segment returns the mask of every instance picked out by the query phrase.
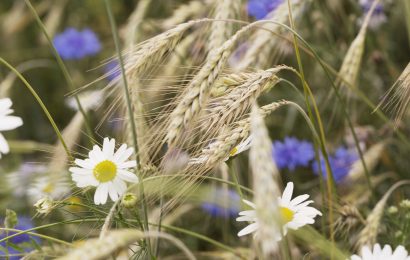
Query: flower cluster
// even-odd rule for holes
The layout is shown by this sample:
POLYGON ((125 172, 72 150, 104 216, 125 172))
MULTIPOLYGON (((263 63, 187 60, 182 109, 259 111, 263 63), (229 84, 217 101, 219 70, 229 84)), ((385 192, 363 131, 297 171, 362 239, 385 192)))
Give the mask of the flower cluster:
POLYGON ((274 10, 281 4, 285 1, 282 0, 249 0, 247 6, 248 11, 249 15, 255 17, 255 19, 259 20, 265 18, 268 14, 274 10))
MULTIPOLYGON (((296 230, 307 224, 313 224, 315 217, 322 214, 317 209, 307 206, 314 201, 308 199, 310 195, 304 194, 292 199, 292 197, 294 186, 292 182, 289 182, 286 187, 281 197, 277 198, 278 202, 278 210, 282 222, 281 226, 283 231, 276 234, 278 241, 282 239, 282 234, 286 236, 288 229, 296 230)), ((257 232, 259 226, 257 213, 255 209, 255 205, 251 202, 244 200, 246 204, 254 209, 240 212, 237 221, 242 221, 253 222, 238 233, 238 236, 243 236, 252 233, 257 232)))
MULTIPOLYGON (((329 162, 333 175, 333 177, 336 183, 340 183, 348 174, 354 162, 358 160, 358 157, 356 153, 344 147, 339 147, 334 154, 329 156, 329 162)), ((321 158, 320 163, 320 169, 325 179, 327 174, 324 158, 321 158)), ((313 164, 313 172, 317 175, 319 175, 319 164, 315 161, 313 164)))
POLYGON ((240 197, 235 191, 227 189, 218 188, 208 193, 206 200, 201 206, 203 210, 213 216, 226 218, 237 215, 240 209, 240 197))
MULTIPOLYGON (((33 241, 38 244, 40 241, 38 237, 34 236, 25 233, 15 236, 14 236, 6 241, 16 246, 8 246, 5 241, 0 243, 0 247, 5 248, 0 250, 0 258, 2 259, 6 256, 11 260, 16 260, 21 259, 20 255, 24 252, 28 252, 34 249, 33 246, 33 241), (17 250, 17 247, 22 250, 17 250)), ((19 217, 17 225, 15 225, 14 229, 25 231, 34 227, 32 222, 29 217, 19 217)), ((11 231, 7 232, 0 232, 0 240, 17 233, 18 232, 11 231)))
POLYGON ((81 31, 70 27, 60 34, 55 36, 53 42, 54 46, 61 57, 66 60, 75 60, 84 58, 88 56, 92 56, 98 53, 101 49, 101 45, 99 40, 94 32, 88 28, 81 31))
POLYGON ((284 169, 286 168, 291 171, 295 170, 296 167, 307 167, 310 161, 314 159, 315 154, 313 146, 310 142, 304 141, 299 140, 293 137, 286 137, 283 142, 275 141, 273 145, 273 153, 275 161, 279 169, 284 169))
POLYGON ((7 154, 9 151, 9 146, 6 140, 2 134, 1 133, 1 132, 5 131, 12 130, 22 125, 23 123, 22 119, 19 117, 9 115, 14 112, 11 108, 12 104, 12 101, 8 98, 2 98, 4 99, 0 99, 0 158, 1 158, 1 154, 7 154))

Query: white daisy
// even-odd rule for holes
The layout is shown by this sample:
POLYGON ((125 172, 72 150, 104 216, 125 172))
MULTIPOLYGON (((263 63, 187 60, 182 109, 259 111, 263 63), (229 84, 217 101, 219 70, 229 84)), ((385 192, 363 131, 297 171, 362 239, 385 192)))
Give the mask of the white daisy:
POLYGON ((1 159, 1 154, 7 154, 9 151, 9 147, 7 142, 1 132, 4 131, 12 130, 22 125, 23 123, 21 118, 19 117, 9 115, 14 112, 11 108, 12 104, 12 101, 8 98, 3 98, 1 99, 0 100, 0 157, 1 159))
POLYGON ((230 151, 230 154, 228 158, 225 159, 225 161, 229 159, 229 157, 231 157, 235 156, 249 149, 251 145, 252 140, 252 136, 251 135, 235 147, 230 151))
POLYGON ((89 153, 89 158, 84 160, 78 159, 75 160, 75 164, 81 167, 72 167, 68 170, 72 173, 72 180, 81 188, 89 186, 93 186, 97 187, 94 197, 94 203, 97 205, 106 203, 108 195, 110 196, 111 200, 116 201, 120 196, 124 194, 127 188, 125 181, 136 183, 138 182, 138 177, 127 169, 135 167, 137 164, 136 160, 127 161, 133 152, 133 148, 127 148, 126 144, 121 145, 121 147, 114 153, 115 145, 115 140, 113 139, 105 138, 102 149, 96 145, 93 148, 89 153))
MULTIPOLYGON (((310 196, 306 194, 298 196, 292 200, 292 195, 294 186, 292 182, 289 182, 286 187, 283 193, 282 197, 278 197, 278 203, 281 221, 282 221, 282 231, 283 235, 286 235, 288 229, 292 229, 295 230, 307 224, 314 224, 314 218, 318 215, 323 215, 318 210, 307 205, 313 202, 312 200, 306 201, 310 196)), ((238 233, 238 236, 243 236, 254 232, 258 230, 259 226, 257 214, 255 210, 255 205, 251 202, 244 200, 246 204, 253 208, 253 210, 242 211, 238 214, 241 216, 236 219, 238 221, 242 221, 253 222, 238 233)), ((279 231, 277 239, 281 241, 281 234, 279 231)))
POLYGON ((391 246, 389 245, 384 245, 383 250, 379 244, 375 244, 373 247, 373 252, 370 247, 366 246, 362 247, 361 252, 361 256, 355 255, 351 256, 351 260, 388 260, 386 259, 393 260, 410 260, 410 256, 408 256, 408 253, 406 249, 402 246, 401 245, 396 248, 393 253, 391 246))
POLYGON ((27 191, 30 201, 35 202, 45 197, 57 200, 62 198, 69 193, 70 189, 69 183, 66 176, 62 174, 56 178, 56 176, 52 176, 44 175, 37 178, 35 180, 30 186, 27 191))

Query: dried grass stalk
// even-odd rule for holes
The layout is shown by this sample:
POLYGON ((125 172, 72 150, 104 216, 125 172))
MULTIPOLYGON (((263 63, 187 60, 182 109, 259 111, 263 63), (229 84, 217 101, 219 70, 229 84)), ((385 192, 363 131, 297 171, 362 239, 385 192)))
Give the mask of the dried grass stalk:
POLYGON ((178 239, 168 234, 161 232, 148 232, 144 233, 135 229, 123 229, 121 230, 111 231, 103 239, 91 239, 87 240, 76 249, 64 256, 56 259, 61 260, 81 260, 85 258, 89 260, 106 259, 111 258, 113 254, 126 247, 137 242, 145 237, 154 237, 167 239, 184 252, 187 259, 196 259, 185 245, 178 239))
MULTIPOLYGON (((371 171, 376 167, 382 153, 385 147, 386 143, 387 142, 380 142, 372 146, 364 153, 363 158, 368 170, 371 171)), ((348 174, 347 181, 353 183, 357 182, 360 178, 365 177, 365 169, 364 169, 362 161, 360 159, 354 163, 351 168, 351 169, 348 174)))
POLYGON ((381 218, 382 218, 387 201, 391 194, 399 187, 403 185, 409 185, 410 181, 404 180, 396 183, 391 187, 379 201, 375 206, 372 211, 368 216, 366 220, 366 225, 361 231, 357 243, 358 250, 364 246, 370 246, 374 245, 377 241, 377 236, 379 231, 380 223, 381 218))
POLYGON ((182 23, 190 19, 200 16, 199 14, 207 10, 207 8, 208 4, 204 4, 204 1, 198 1, 190 1, 186 4, 181 4, 178 8, 174 10, 173 15, 163 21, 161 27, 165 29, 169 29, 173 27, 178 24, 182 23))
POLYGON ((410 63, 408 63, 406 67, 401 74, 398 79, 387 93, 383 100, 378 106, 379 108, 382 104, 384 108, 392 110, 393 114, 395 114, 394 119, 396 128, 398 126, 405 113, 410 102, 410 63))
POLYGON ((250 151, 250 160, 253 176, 254 203, 259 226, 255 237, 261 245, 263 255, 267 260, 273 253, 277 252, 278 248, 277 242, 278 232, 280 232, 278 209, 277 201, 274 199, 280 197, 279 187, 277 183, 279 176, 278 170, 272 159, 272 149, 271 142, 262 114, 259 110, 258 106, 254 104, 251 114, 251 132, 253 139, 250 151))
MULTIPOLYGON (((273 52, 277 50, 277 46, 280 40, 278 37, 284 30, 280 25, 272 23, 266 23, 261 29, 255 32, 246 44, 247 50, 240 62, 233 66, 235 70, 242 71, 249 67, 259 69, 263 69, 269 64, 269 57, 271 57, 273 52)), ((285 0, 281 5, 270 14, 268 16, 273 21, 283 24, 288 24, 289 19, 288 14, 288 4, 285 0)), ((301 15, 305 1, 291 1, 291 5, 293 17, 296 19, 301 15)))

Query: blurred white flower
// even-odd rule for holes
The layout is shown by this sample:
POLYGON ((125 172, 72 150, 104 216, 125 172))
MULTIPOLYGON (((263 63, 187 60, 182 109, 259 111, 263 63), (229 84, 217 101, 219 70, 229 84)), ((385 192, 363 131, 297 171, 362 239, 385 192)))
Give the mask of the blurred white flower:
POLYGON ((370 247, 366 246, 362 247, 361 252, 361 256, 355 255, 351 255, 351 260, 406 260, 410 260, 410 256, 408 256, 408 253, 406 249, 402 246, 401 245, 396 248, 393 253, 391 246, 386 244, 383 248, 383 250, 379 244, 375 244, 373 247, 373 252, 370 247))
MULTIPOLYGON (((104 101, 104 91, 102 90, 93 90, 95 91, 90 91, 84 92, 78 95, 81 105, 82 106, 84 110, 93 110, 98 108, 104 101)), ((79 110, 78 107, 75 97, 70 97, 66 102, 67 105, 71 108, 75 110, 79 110)))
POLYGON ((16 170, 7 174, 7 178, 6 178, 8 186, 15 197, 23 197, 28 194, 29 186, 34 182, 36 175, 43 174, 47 171, 47 167, 43 164, 38 164, 25 162, 16 170))
POLYGON ((12 130, 22 125, 23 123, 22 119, 19 117, 9 115, 14 112, 11 108, 12 104, 12 101, 8 98, 3 98, 1 99, 0 100, 0 157, 1 159, 1 154, 7 154, 9 151, 9 147, 7 142, 1 132, 4 131, 12 130))
POLYGON ((60 199, 70 192, 70 188, 68 180, 64 177, 61 177, 44 175, 37 178, 34 182, 29 188, 27 192, 31 201, 36 201, 42 198, 47 197, 58 200, 60 199))
MULTIPOLYGON (((237 155, 249 149, 252 141, 252 137, 251 135, 235 147, 230 151, 230 157, 236 156, 237 155)), ((225 159, 225 161, 229 159, 229 157, 225 159)))
POLYGON ((136 175, 127 169, 135 167, 137 164, 136 160, 127 161, 133 152, 133 148, 127 148, 126 144, 121 145, 121 147, 114 153, 115 145, 115 140, 113 139, 105 138, 102 149, 96 144, 89 153, 89 158, 84 160, 78 159, 75 160, 75 164, 81 167, 72 167, 68 170, 72 173, 72 178, 76 185, 81 188, 89 186, 97 187, 94 197, 94 203, 97 205, 106 203, 108 195, 109 195, 112 201, 116 201, 121 196, 125 193, 127 187, 125 181, 137 183, 138 179, 136 175))
MULTIPOLYGON (((281 240, 283 234, 286 235, 288 229, 292 229, 295 230, 307 224, 314 224, 314 218, 318 215, 323 215, 318 210, 307 205, 313 202, 312 200, 306 201, 310 196, 306 194, 298 196, 292 200, 292 195, 294 186, 292 182, 289 182, 286 187, 283 193, 282 197, 278 197, 278 203, 281 221, 282 223, 282 233, 278 229, 277 237, 277 241, 281 240)), ((257 212, 254 210, 247 210, 239 213, 240 217, 235 220, 240 221, 253 222, 238 233, 238 236, 243 236, 257 231, 259 227, 257 212)), ((256 205, 249 201, 244 200, 245 203, 254 209, 256 205)))

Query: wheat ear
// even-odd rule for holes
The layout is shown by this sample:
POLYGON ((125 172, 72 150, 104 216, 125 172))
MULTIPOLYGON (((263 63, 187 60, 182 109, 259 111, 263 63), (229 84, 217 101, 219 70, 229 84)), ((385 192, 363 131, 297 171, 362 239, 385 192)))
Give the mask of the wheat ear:
POLYGON ((279 175, 278 170, 272 159, 272 150, 271 141, 261 112, 255 102, 252 108, 250 119, 251 123, 251 132, 253 139, 250 151, 250 160, 253 177, 254 203, 259 226, 256 238, 261 245, 263 254, 266 259, 270 257, 278 250, 277 239, 280 234, 279 220, 277 199, 280 195, 278 183, 279 175))
POLYGON ((244 27, 238 31, 227 41, 219 48, 213 52, 208 58, 206 63, 195 76, 188 85, 183 95, 176 108, 172 112, 170 116, 170 121, 166 138, 169 145, 174 145, 190 122, 196 117, 208 98, 211 88, 227 61, 231 53, 233 47, 240 36, 246 32, 252 27, 260 23, 261 22, 256 22, 244 27))

